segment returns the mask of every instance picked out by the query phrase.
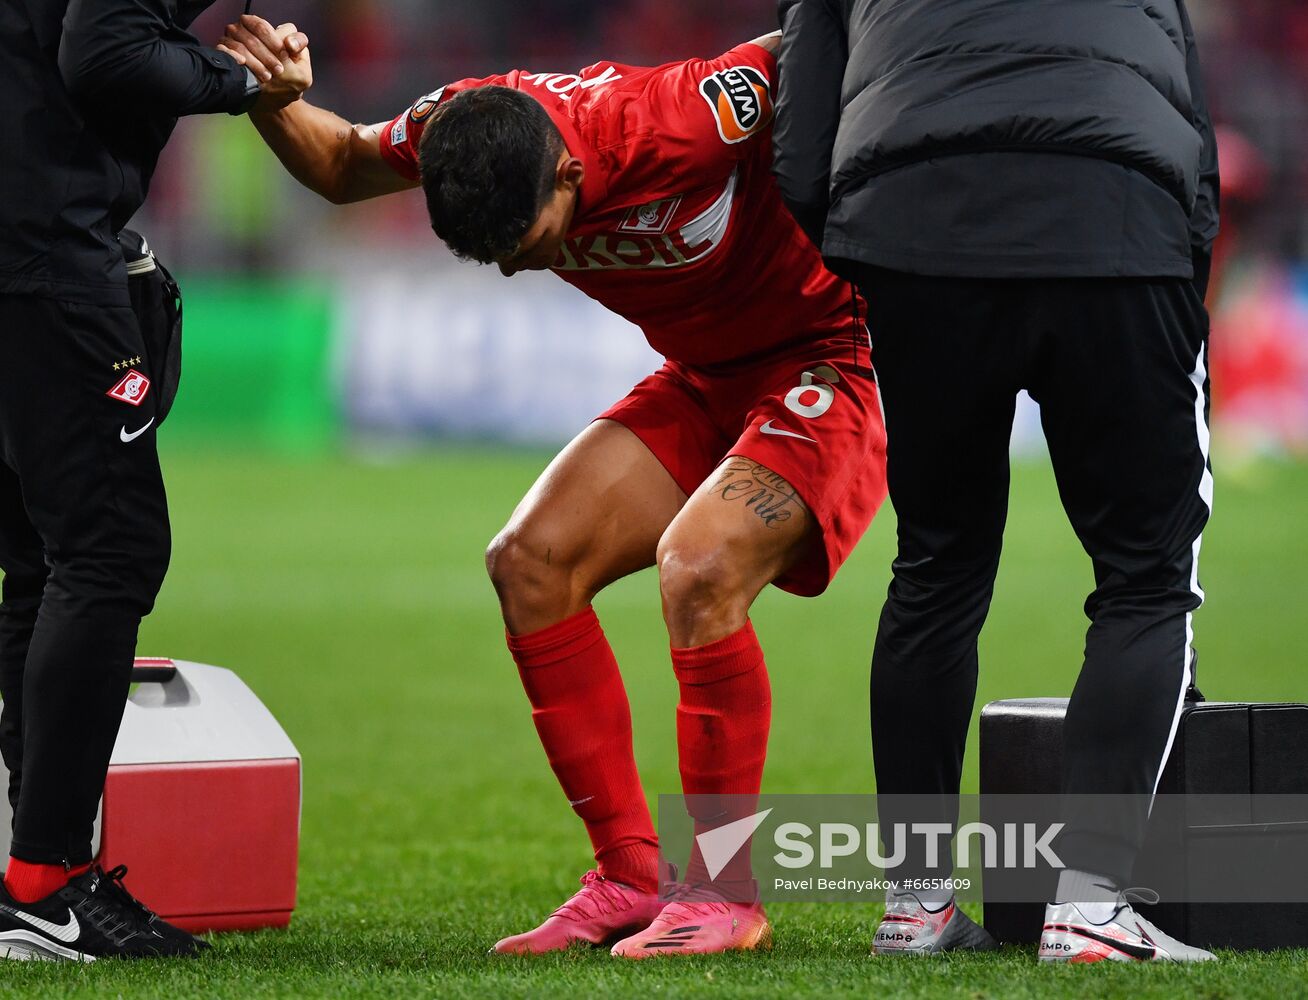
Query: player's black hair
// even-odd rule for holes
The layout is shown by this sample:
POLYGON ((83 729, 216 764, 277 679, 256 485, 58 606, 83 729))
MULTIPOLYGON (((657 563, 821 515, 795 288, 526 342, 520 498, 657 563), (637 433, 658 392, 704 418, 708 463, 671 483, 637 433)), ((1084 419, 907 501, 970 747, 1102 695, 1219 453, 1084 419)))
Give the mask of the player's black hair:
POLYGON ((419 147, 419 170, 433 229, 458 257, 488 264, 515 253, 521 238, 534 223, 554 190, 557 160, 564 148, 562 136, 540 103, 520 91, 498 86, 485 86, 460 92, 439 106, 429 117, 419 147))

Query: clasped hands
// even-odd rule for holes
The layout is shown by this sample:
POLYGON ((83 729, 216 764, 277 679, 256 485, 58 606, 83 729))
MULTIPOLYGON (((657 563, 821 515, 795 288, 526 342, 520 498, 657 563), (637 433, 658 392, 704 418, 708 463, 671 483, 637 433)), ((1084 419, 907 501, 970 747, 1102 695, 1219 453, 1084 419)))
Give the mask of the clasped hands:
POLYGON ((275 27, 258 15, 244 14, 237 23, 228 24, 224 35, 217 45, 218 50, 226 53, 251 70, 260 83, 261 93, 254 109, 258 112, 277 111, 298 100, 312 84, 312 71, 307 36, 292 23, 285 23, 275 27))

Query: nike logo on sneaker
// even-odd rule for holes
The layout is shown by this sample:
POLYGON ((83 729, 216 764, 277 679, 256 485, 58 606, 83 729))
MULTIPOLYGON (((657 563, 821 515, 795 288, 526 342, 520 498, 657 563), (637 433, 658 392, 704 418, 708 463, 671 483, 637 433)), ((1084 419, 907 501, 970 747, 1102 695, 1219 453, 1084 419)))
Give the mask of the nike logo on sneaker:
POLYGON ((129 433, 124 425, 120 430, 120 438, 123 443, 130 443, 146 431, 154 422, 155 418, 151 418, 144 426, 133 432, 129 433))
POLYGON ((1151 945, 1131 942, 1106 933, 1097 932, 1091 926, 1077 925, 1057 925, 1045 924, 1045 930, 1061 930, 1108 946, 1134 959, 1143 960, 1155 959, 1158 949, 1151 945))
POLYGON ((70 908, 68 912, 68 920, 65 924, 59 925, 14 908, 6 906, 0 908, 5 912, 57 940, 67 943, 71 943, 77 940, 80 934, 80 925, 70 908))
POLYGON ((814 439, 803 435, 780 428, 774 427, 772 419, 759 426, 760 432, 764 434, 789 437, 811 442, 816 443, 814 439))

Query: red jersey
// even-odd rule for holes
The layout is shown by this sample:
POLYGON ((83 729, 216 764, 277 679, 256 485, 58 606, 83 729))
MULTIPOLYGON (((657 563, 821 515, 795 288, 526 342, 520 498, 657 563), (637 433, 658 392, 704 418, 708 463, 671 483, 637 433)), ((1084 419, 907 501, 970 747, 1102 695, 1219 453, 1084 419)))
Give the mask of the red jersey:
POLYGON ((418 179, 418 148, 424 122, 441 101, 472 87, 498 85, 521 90, 540 101, 559 130, 570 153, 584 161, 585 172, 571 226, 553 270, 566 281, 641 328, 652 347, 669 358, 689 365, 714 365, 755 356, 784 345, 852 330, 861 305, 849 286, 827 271, 818 252, 787 211, 771 173, 771 93, 777 64, 771 53, 751 42, 712 60, 694 59, 651 68, 600 62, 575 74, 512 72, 502 76, 458 81, 425 96, 391 122, 380 137, 382 157, 404 178, 418 179))

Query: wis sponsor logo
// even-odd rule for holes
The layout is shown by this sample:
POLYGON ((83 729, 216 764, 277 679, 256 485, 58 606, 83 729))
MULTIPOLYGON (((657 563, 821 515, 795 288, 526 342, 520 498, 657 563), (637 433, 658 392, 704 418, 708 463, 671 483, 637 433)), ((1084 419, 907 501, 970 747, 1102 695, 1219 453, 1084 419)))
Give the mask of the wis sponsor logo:
POLYGON ((773 108, 769 85, 762 73, 751 67, 731 67, 718 71, 701 81, 699 89, 713 113, 720 136, 725 143, 732 144, 741 142, 760 131, 772 120, 773 108))

